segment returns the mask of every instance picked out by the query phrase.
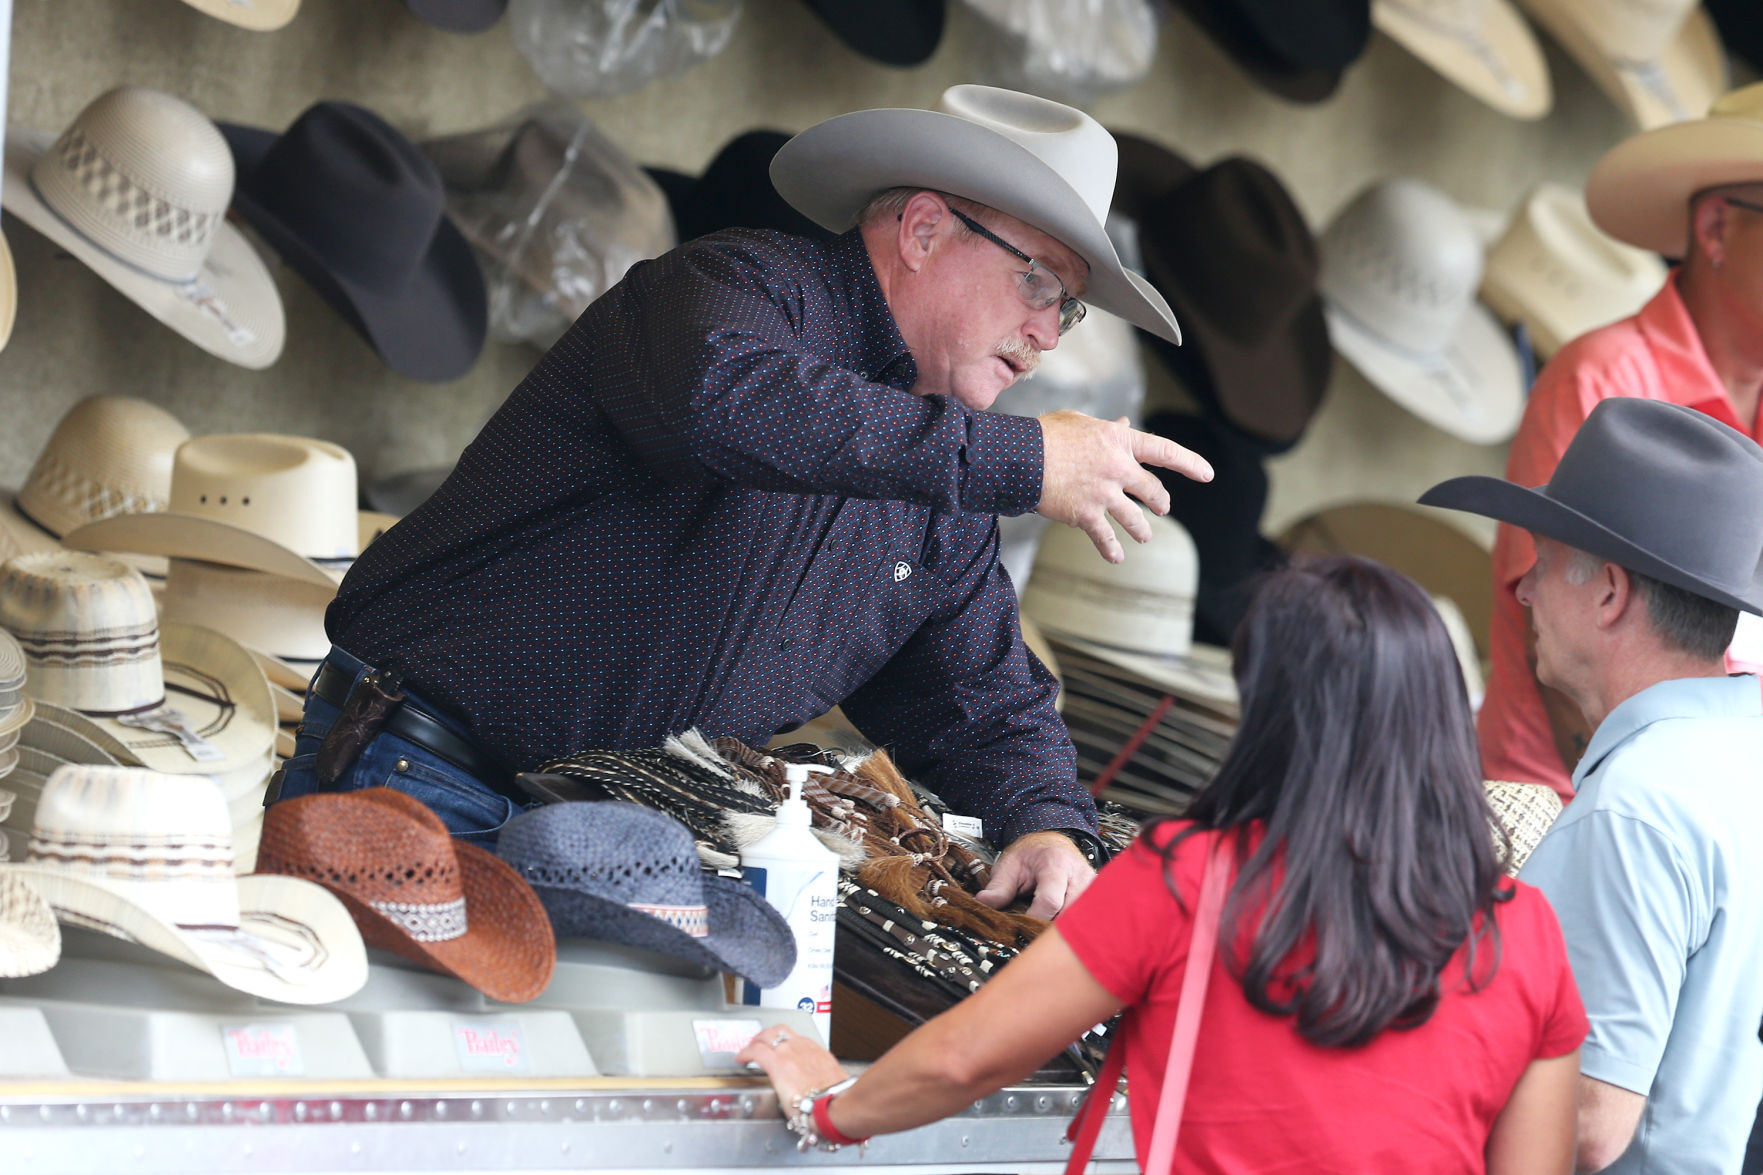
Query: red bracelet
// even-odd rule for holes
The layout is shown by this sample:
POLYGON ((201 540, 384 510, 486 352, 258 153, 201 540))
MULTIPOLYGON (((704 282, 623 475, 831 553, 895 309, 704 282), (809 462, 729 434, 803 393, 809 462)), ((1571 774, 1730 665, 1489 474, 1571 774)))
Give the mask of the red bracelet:
POLYGON ((841 1146, 858 1146, 868 1141, 868 1138, 852 1138, 839 1131, 831 1122, 829 1108, 836 1095, 830 1093, 817 1098, 812 1105, 812 1116, 816 1132, 823 1140, 841 1146))

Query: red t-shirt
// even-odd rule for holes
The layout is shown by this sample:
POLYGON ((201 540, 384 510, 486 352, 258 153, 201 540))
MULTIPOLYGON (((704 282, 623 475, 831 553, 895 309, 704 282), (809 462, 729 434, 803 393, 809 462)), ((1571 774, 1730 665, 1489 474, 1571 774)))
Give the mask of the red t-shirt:
MULTIPOLYGON (((1173 1171, 1186 1172, 1401 1172, 1405 1174, 1482 1171, 1489 1130, 1527 1066, 1535 1059, 1567 1055, 1580 1045, 1589 1029, 1555 915, 1540 891, 1516 882, 1517 896, 1495 908, 1502 941, 1499 966, 1491 981, 1474 993, 1463 986, 1462 951, 1447 965, 1439 1006, 1425 1024, 1410 1030, 1387 1030, 1361 1049, 1322 1048, 1302 1039, 1292 1018, 1257 1011, 1226 970, 1222 949, 1209 982, 1173 1171)), ((1207 844, 1216 837, 1201 835, 1182 843, 1173 874, 1188 907, 1179 906, 1164 882, 1161 857, 1141 840, 1111 862, 1055 925, 1094 979, 1131 1008, 1123 1026, 1136 1152, 1144 1163, 1164 1075, 1207 844)), ((1160 830, 1157 843, 1167 843, 1185 824, 1160 830)), ((1477 974, 1486 977, 1485 953, 1477 952, 1477 974)))

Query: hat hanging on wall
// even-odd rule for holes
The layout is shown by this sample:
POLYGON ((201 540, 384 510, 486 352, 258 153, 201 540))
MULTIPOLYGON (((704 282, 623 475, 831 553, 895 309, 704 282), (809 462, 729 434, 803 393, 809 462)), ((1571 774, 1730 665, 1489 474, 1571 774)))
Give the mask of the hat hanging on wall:
POLYGON ((231 24, 254 31, 272 31, 288 24, 297 13, 302 0, 183 0, 186 4, 210 16, 231 24))
POLYGON ((808 8, 849 48, 870 60, 886 65, 901 67, 921 65, 934 53, 944 36, 946 0, 804 0, 808 8))
POLYGON ((1597 226, 1622 242, 1680 260, 1688 253, 1688 202, 1695 193, 1718 186, 1763 183, 1763 83, 1754 83, 1720 97, 1706 117, 1637 134, 1612 147, 1594 167, 1585 188, 1587 208, 1597 226))
POLYGON ((234 192, 235 169, 224 139, 206 116, 176 97, 143 87, 119 87, 93 100, 58 137, 12 127, 5 143, 4 207, 83 263, 158 320, 210 353, 246 368, 267 368, 281 353, 285 329, 281 299, 267 267, 240 231, 225 220, 234 192))
POLYGON ((1547 182, 1531 191, 1488 256, 1480 289, 1482 301, 1508 324, 1523 323, 1539 355, 1546 358, 1582 334, 1636 313, 1661 287, 1669 271, 1657 254, 1620 243, 1595 227, 1579 191, 1547 182))
POLYGON ((10 245, 5 236, 0 233, 0 349, 4 348, 10 340, 16 318, 17 302, 17 288, 16 269, 10 245))
POLYGON ((1502 113, 1525 120, 1542 118, 1552 107, 1553 93, 1546 62, 1532 29, 1508 0, 1373 0, 1372 19, 1376 27, 1466 92, 1502 113))
POLYGON ((456 379, 470 369, 482 351, 488 326, 484 279, 465 239, 445 215, 445 193, 436 169, 408 138, 372 111, 347 102, 325 101, 308 108, 284 133, 228 124, 220 127, 240 172, 234 205, 259 234, 355 328, 394 371, 414 379, 435 382, 456 379))
POLYGON ((1082 5, 1063 0, 966 0, 968 7, 983 19, 987 27, 982 43, 991 63, 990 73, 1000 84, 1064 101, 1086 104, 1098 95, 1133 85, 1147 77, 1157 54, 1160 13, 1150 0, 1090 0, 1082 5))
POLYGON ((755 129, 736 136, 724 145, 696 179, 658 169, 647 169, 667 194, 680 242, 730 228, 768 229, 825 241, 836 235, 793 208, 772 185, 769 170, 773 158, 791 136, 775 130, 755 129))
POLYGON ((1305 0, 1304 4, 1283 0, 1177 0, 1181 9, 1258 84, 1283 98, 1297 102, 1319 102, 1334 94, 1346 70, 1358 60, 1369 43, 1371 28, 1370 0, 1305 0))
POLYGON ((1517 0, 1539 27, 1553 37, 1639 129, 1649 129, 1703 116, 1728 85, 1727 66, 1719 35, 1699 0, 1517 0))
POLYGON ((681 74, 724 50, 742 12, 742 0, 703 0, 632 3, 628 0, 510 0, 509 24, 514 44, 547 88, 572 98, 605 97, 634 90, 656 80, 681 74))
POLYGON ((487 30, 499 21, 506 9, 508 0, 405 0, 406 7, 419 19, 444 30, 457 33, 477 33, 487 30))
POLYGON ((1519 356, 1512 340, 1489 311, 1474 301, 1484 265, 1483 244, 1459 206, 1438 190, 1415 180, 1397 179, 1368 186, 1340 212, 1321 237, 1322 287, 1333 345, 1382 393, 1426 422, 1472 444, 1494 444, 1507 440, 1518 427, 1525 392, 1519 356))
POLYGON ((1755 71, 1763 71, 1763 9, 1753 0, 1706 0, 1706 9, 1713 20, 1724 45, 1734 54, 1741 58, 1755 71))

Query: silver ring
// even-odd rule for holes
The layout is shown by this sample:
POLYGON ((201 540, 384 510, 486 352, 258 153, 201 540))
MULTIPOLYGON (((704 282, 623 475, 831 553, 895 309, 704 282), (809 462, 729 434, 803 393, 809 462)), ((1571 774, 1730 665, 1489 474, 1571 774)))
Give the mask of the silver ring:
POLYGON ((777 1035, 771 1040, 771 1046, 775 1049, 779 1048, 788 1041, 789 1035, 787 1031, 779 1031, 777 1035))

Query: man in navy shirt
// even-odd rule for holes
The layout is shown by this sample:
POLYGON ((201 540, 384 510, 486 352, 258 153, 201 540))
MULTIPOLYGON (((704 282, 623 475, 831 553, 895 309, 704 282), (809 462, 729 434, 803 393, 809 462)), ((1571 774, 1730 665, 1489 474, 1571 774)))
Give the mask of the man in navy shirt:
POLYGON ((798 136, 775 157, 773 182, 800 211, 845 234, 827 242, 739 229, 697 240, 636 268, 589 308, 511 395, 440 489, 359 559, 326 617, 335 648, 313 684, 298 752, 284 771, 280 794, 390 784, 429 802, 457 835, 488 843, 521 802, 509 774, 585 748, 653 746, 688 727, 759 744, 840 704, 859 728, 1006 847, 983 898, 999 905, 1034 890, 1033 913, 1050 917, 1088 883, 1096 816, 1053 702, 1057 684, 1020 640, 1014 594, 999 561, 996 515, 1035 511, 1086 530, 1105 559, 1123 558, 1111 517, 1142 542, 1149 534, 1134 497, 1163 513, 1168 497, 1144 462, 1209 479, 1205 462, 1163 439, 1067 411, 1032 420, 983 411, 1083 317, 1078 295, 1175 341, 1180 334, 1163 299, 1121 265, 1102 228, 1115 176, 1113 139, 1081 111, 1009 91, 966 85, 947 92, 940 111, 878 110, 837 117, 798 136), (363 682, 385 675, 406 695, 382 728, 362 718, 363 682))

